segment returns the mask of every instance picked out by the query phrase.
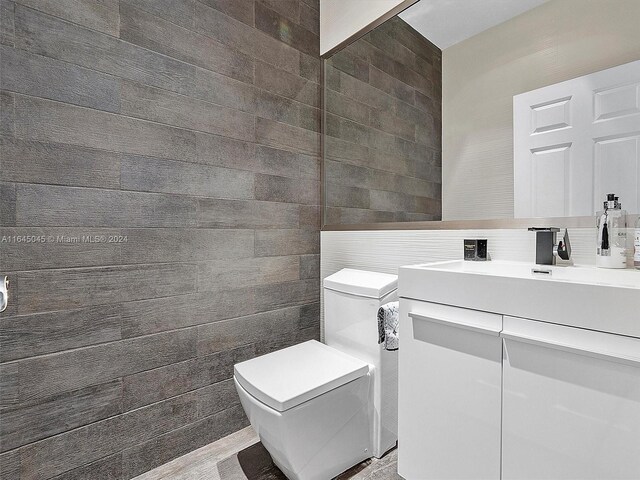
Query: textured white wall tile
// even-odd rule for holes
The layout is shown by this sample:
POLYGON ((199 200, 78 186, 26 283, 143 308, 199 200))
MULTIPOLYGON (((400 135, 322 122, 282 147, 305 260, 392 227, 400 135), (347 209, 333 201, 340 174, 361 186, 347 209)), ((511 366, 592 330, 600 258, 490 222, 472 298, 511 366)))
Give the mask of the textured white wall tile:
MULTIPOLYGON (((490 258, 496 260, 535 262, 535 234, 524 229, 486 229, 484 230, 396 230, 374 231, 321 231, 321 279, 343 268, 355 268, 397 274, 399 266, 446 260, 463 259, 463 239, 468 238, 487 238, 490 258)), ((572 249, 572 259, 575 264, 594 265, 597 229, 593 228, 574 228, 569 230, 572 249)), ((321 306, 321 331, 324 336, 324 324, 323 309, 321 306)), ((631 239, 631 228, 627 238, 631 239)), ((629 259, 633 256, 629 248, 629 259)))

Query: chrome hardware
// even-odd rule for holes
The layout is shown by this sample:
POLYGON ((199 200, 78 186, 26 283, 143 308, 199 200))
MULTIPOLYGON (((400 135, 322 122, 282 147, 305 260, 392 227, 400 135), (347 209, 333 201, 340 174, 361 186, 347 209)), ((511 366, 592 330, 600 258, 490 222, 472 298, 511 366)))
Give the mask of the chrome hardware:
POLYGON ((0 276, 0 312, 3 312, 7 308, 8 302, 8 298, 9 280, 7 276, 0 276))
POLYGON ((564 260, 569 260, 571 256, 571 247, 567 228, 565 230, 563 239, 558 242, 556 240, 556 235, 560 232, 560 228, 550 227, 530 227, 528 230, 536 233, 536 264, 541 265, 556 265, 556 256, 564 260))
POLYGON ((551 276, 553 272, 552 271, 551 269, 533 268, 532 267, 531 272, 534 275, 542 275, 551 276))

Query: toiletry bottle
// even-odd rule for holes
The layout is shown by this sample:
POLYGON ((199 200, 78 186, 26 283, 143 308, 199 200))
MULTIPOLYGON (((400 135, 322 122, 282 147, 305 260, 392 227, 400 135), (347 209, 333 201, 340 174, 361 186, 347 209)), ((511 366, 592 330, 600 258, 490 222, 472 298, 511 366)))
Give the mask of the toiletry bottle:
POLYGON ((622 210, 622 206, 615 194, 608 194, 605 202, 603 211, 597 213, 597 243, 596 266, 604 268, 612 268, 621 269, 626 268, 627 264, 626 235, 626 212, 622 210))
POLYGON ((634 265, 636 269, 640 270, 640 214, 636 220, 634 232, 634 265))

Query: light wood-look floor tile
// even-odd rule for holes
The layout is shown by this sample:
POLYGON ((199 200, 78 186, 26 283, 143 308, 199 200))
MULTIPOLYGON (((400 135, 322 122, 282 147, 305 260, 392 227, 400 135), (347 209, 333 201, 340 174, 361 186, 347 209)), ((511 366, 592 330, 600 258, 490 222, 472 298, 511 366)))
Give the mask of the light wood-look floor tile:
MULTIPOLYGON (((259 440, 252 427, 248 427, 183 456, 135 478, 134 480, 281 480, 285 478, 265 457, 266 453, 261 446, 256 445, 259 440), (246 461, 254 457, 262 465, 255 465, 256 474, 252 474, 250 479, 242 470, 252 469, 252 465, 247 466, 246 461)), ((393 449, 381 459, 371 459, 355 466, 339 476, 334 480, 403 480, 397 473, 397 450, 393 449)))

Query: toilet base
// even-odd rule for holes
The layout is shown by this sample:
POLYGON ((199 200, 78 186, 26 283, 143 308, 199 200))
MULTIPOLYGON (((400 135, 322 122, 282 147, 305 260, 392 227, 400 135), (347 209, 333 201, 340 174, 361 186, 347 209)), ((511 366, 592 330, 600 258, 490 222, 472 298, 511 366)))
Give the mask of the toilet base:
POLYGON ((259 401, 248 393, 234 377, 234 382, 244 409, 254 429, 275 463, 290 480, 326 480, 336 476, 353 466, 373 456, 372 449, 372 438, 370 397, 371 377, 367 374, 288 410, 279 412, 259 401))

